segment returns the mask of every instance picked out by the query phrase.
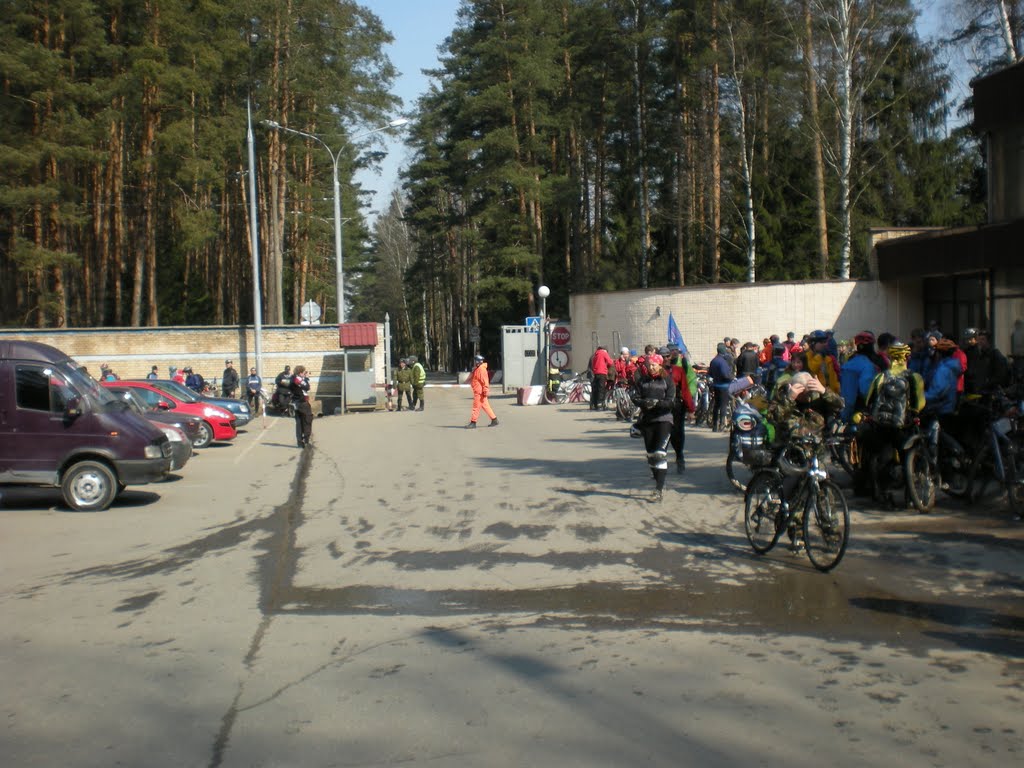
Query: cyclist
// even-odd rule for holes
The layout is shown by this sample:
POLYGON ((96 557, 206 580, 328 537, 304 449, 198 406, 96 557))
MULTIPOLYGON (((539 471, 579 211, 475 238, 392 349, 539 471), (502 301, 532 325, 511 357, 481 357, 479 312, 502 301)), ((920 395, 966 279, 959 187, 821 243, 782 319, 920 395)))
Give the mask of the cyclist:
POLYGON ((667 366, 675 388, 675 402, 672 413, 673 417, 671 437, 671 443, 675 452, 677 473, 682 473, 685 469, 685 461, 683 453, 685 445, 685 422, 688 414, 695 411, 693 396, 696 391, 696 375, 686 358, 678 348, 669 347, 670 355, 667 366))
POLYGON ((714 387, 715 398, 712 413, 712 430, 716 432, 723 431, 726 416, 729 384, 735 379, 735 371, 734 360, 729 351, 729 347, 724 343, 719 343, 717 347, 717 354, 709 365, 709 371, 714 387))
POLYGON ((856 351, 840 368, 840 392, 845 404, 840 418, 848 423, 855 410, 863 410, 865 399, 877 374, 888 367, 884 359, 879 356, 875 350, 875 335, 869 331, 863 331, 855 335, 854 342, 856 351))
POLYGON ((881 496, 883 487, 887 485, 888 461, 881 465, 875 460, 875 456, 893 456, 901 443, 899 433, 925 406, 925 385, 921 375, 909 369, 907 365, 912 352, 909 346, 895 339, 889 347, 890 368, 879 373, 873 379, 864 400, 864 409, 872 418, 858 428, 857 445, 861 457, 860 470, 855 478, 855 490, 860 495, 881 496))
POLYGON ((827 332, 822 330, 815 330, 808 336, 809 348, 806 354, 807 369, 818 381, 835 394, 839 394, 839 365, 836 355, 828 349, 832 339, 827 332))
POLYGON ((592 392, 590 404, 590 410, 603 410, 607 392, 607 388, 609 368, 614 369, 614 363, 604 346, 598 346, 591 359, 589 368, 593 376, 592 383, 592 392))
POLYGON ((664 360, 660 354, 652 353, 646 358, 646 373, 641 376, 634 401, 641 408, 641 415, 636 426, 644 440, 648 464, 655 482, 655 489, 650 498, 653 503, 661 502, 667 470, 667 451, 673 423, 673 411, 675 400, 675 386, 670 376, 663 366, 664 360))

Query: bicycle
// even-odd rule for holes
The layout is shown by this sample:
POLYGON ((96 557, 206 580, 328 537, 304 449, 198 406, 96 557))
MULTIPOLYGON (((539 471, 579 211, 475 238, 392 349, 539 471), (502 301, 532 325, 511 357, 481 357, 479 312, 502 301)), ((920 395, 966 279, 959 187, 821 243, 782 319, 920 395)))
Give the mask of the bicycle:
POLYGON ((850 519, 847 503, 840 489, 828 478, 827 473, 819 464, 818 454, 823 442, 820 437, 794 437, 773 467, 758 471, 750 481, 745 496, 744 526, 748 540, 757 555, 765 554, 774 547, 784 532, 790 536, 794 551, 798 551, 797 533, 802 527, 803 547, 813 566, 821 572, 828 572, 837 566, 846 551, 849 538, 850 519), (788 493, 785 487, 786 479, 794 475, 798 477, 795 488, 788 493), (787 458, 795 448, 797 460, 801 460, 806 464, 800 467, 787 458))
POLYGON ((554 395, 554 402, 557 404, 563 404, 567 402, 589 402, 591 395, 591 383, 587 377, 586 373, 578 373, 570 379, 562 381, 554 395))

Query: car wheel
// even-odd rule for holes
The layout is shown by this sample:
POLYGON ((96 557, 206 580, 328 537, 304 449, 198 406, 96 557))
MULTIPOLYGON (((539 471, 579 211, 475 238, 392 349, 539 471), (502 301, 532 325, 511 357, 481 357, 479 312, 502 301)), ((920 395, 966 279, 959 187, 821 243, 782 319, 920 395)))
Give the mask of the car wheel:
POLYGON ((208 423, 204 421, 199 425, 197 437, 193 440, 193 447, 197 449, 202 449, 207 447, 214 441, 214 435, 212 426, 208 423))
POLYGON ((61 488, 65 503, 73 510, 86 512, 106 510, 110 505, 118 492, 118 481, 113 471, 105 464, 95 461, 82 461, 75 464, 66 471, 62 479, 61 488))

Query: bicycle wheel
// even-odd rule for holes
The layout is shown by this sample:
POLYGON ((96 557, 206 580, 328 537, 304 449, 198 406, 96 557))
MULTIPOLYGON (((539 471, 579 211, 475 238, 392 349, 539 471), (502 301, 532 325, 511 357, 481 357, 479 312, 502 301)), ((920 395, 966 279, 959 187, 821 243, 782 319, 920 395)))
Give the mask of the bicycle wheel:
POLYGON ((926 454, 920 445, 915 445, 906 452, 903 459, 904 477, 909 498, 914 507, 921 513, 927 513, 934 507, 936 499, 936 483, 926 454))
POLYGON ((803 530, 804 542, 808 557, 815 568, 823 572, 829 571, 837 565, 843 557, 848 543, 850 520, 846 501, 840 489, 829 480, 820 481, 816 494, 809 494, 804 511, 803 530))
POLYGON ((754 471, 741 460, 735 456, 734 452, 730 448, 725 467, 726 473, 731 484, 742 493, 746 491, 753 476, 754 471))
POLYGON ((786 514, 783 508, 783 490, 781 477, 774 471, 761 471, 755 474, 748 485, 745 495, 745 510, 744 520, 746 536, 755 552, 765 554, 775 545, 784 527, 786 514))
POLYGON ((852 439, 841 439, 834 449, 836 457, 844 471, 852 478, 855 478, 860 466, 860 456, 858 446, 856 441, 852 439))

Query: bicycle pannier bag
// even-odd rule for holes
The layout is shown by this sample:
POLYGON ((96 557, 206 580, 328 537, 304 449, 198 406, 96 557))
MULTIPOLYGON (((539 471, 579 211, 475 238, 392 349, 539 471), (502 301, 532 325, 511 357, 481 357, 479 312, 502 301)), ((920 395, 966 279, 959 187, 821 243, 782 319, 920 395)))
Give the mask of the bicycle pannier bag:
POLYGON ((879 385, 871 409, 871 419, 879 425, 897 428, 904 427, 909 398, 909 375, 894 375, 887 371, 883 375, 883 379, 879 385))

